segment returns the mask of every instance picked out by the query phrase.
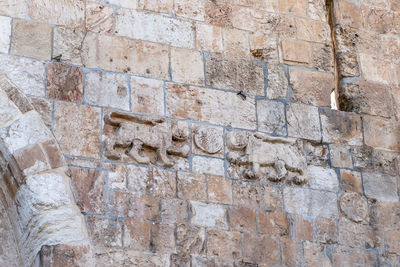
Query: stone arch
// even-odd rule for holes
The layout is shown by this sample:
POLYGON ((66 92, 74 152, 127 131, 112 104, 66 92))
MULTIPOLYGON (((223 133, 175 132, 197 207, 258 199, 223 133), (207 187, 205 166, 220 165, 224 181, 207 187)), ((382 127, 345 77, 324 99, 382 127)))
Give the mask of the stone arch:
POLYGON ((37 266, 42 265, 37 255, 44 245, 52 245, 89 246, 87 232, 83 217, 75 203, 70 185, 69 171, 66 162, 57 142, 50 130, 46 127, 41 118, 23 92, 14 85, 4 74, 0 74, 0 212, 0 242, 0 249, 5 257, 0 259, 0 266, 37 266))

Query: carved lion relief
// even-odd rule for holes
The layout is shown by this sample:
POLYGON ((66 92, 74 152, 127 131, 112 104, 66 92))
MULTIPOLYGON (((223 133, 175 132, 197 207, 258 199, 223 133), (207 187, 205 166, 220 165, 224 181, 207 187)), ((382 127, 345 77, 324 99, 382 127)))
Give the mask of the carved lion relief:
POLYGON ((111 126, 111 136, 107 137, 104 142, 104 154, 108 159, 115 160, 123 160, 127 157, 140 164, 154 164, 158 163, 165 167, 172 167, 175 162, 171 159, 171 155, 187 158, 190 152, 190 147, 188 143, 189 135, 189 128, 187 122, 177 121, 168 121, 161 117, 149 117, 140 115, 136 115, 119 112, 113 112, 105 116, 105 122, 106 126, 111 126))
POLYGON ((238 178, 242 177, 249 179, 265 181, 280 182, 284 181, 289 183, 302 184, 308 181, 308 177, 306 171, 306 159, 301 147, 301 143, 295 139, 271 137, 261 133, 251 133, 243 131, 239 131, 235 130, 228 133, 226 137, 227 153, 226 157, 230 164, 228 174, 233 178, 238 178))

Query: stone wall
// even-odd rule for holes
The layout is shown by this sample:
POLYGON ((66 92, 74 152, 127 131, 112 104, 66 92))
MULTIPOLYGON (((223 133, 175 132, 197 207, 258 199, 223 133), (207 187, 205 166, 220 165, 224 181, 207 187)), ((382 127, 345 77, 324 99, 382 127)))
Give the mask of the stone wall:
POLYGON ((1 168, 0 207, 3 212, 0 221, 0 249, 15 256, 15 260, 0 257, 0 264, 34 266, 378 266, 400 266, 399 153, 400 149, 400 5, 397 0, 40 0, 0 0, 0 69, 8 78, 3 77, 0 84, 0 152, 7 155, 1 168))

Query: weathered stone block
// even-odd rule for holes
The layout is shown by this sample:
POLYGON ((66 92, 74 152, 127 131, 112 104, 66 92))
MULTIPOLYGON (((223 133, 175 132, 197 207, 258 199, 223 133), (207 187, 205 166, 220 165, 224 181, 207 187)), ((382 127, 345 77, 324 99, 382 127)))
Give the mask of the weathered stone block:
POLYGON ((100 5, 95 2, 90 3, 86 3, 85 12, 86 12, 85 16, 86 22, 85 20, 86 29, 89 31, 101 33, 105 32, 106 33, 113 33, 115 25, 114 13, 114 9, 111 7, 100 5))
POLYGON ((22 114, 16 105, 9 99, 7 94, 2 90, 0 90, 0 127, 3 128, 8 126, 22 115, 22 114))
POLYGON ((262 100, 257 102, 258 127, 258 131, 261 131, 273 134, 285 136, 287 133, 285 117, 285 106, 283 103, 274 101, 262 100))
POLYGON ((158 115, 164 115, 164 97, 163 82, 158 80, 131 76, 131 84, 132 96, 131 100, 132 104, 132 111, 135 112, 146 113, 158 115))
POLYGON ((251 207, 259 207, 260 200, 261 198, 260 194, 261 195, 260 191, 262 190, 261 186, 257 184, 244 182, 242 181, 234 181, 232 184, 233 203, 236 205, 246 206, 251 207))
POLYGON ((78 105, 66 102, 56 102, 54 108, 54 134, 59 143, 61 148, 64 153, 74 156, 93 158, 100 158, 100 109, 84 106, 78 106, 78 105))
POLYGON ((328 145, 312 142, 307 141, 305 142, 304 143, 304 149, 306 153, 307 160, 307 164, 310 165, 326 167, 330 166, 329 165, 329 150, 328 145))
POLYGON ((272 235, 277 235, 281 236, 288 235, 289 233, 289 221, 287 216, 285 213, 281 213, 267 212, 262 211, 257 213, 257 228, 260 233, 272 235))
POLYGON ((310 188, 318 190, 324 190, 328 191, 337 192, 339 188, 339 183, 337 175, 335 171, 336 170, 324 168, 316 166, 310 166, 307 168, 308 174, 310 177, 309 184, 310 188))
POLYGON ((200 21, 204 21, 205 19, 205 10, 206 2, 205 2, 201 0, 195 0, 190 2, 183 0, 175 0, 174 3, 175 13, 177 17, 181 17, 200 21))
POLYGON ((222 176, 224 175, 225 169, 224 164, 224 160, 222 159, 206 157, 198 156, 194 156, 192 159, 192 165, 193 171, 194 173, 207 174, 222 176))
POLYGON ((129 96, 128 79, 125 75, 119 74, 115 74, 99 72, 88 72, 85 77, 85 94, 84 99, 86 103, 94 105, 101 106, 116 108, 125 110, 129 110, 129 96))
MULTIPOLYGON (((141 221, 136 218, 132 218, 124 220, 124 230, 123 235, 124 247, 140 251, 146 251, 150 245, 151 226, 149 222, 145 221, 141 221)), ((159 229, 153 229, 156 231, 159 229)), ((153 227, 156 228, 157 226, 153 227)))
POLYGON ((310 42, 315 42, 326 43, 330 42, 330 29, 328 24, 323 22, 313 20, 309 20, 297 18, 296 20, 297 38, 297 39, 310 42))
POLYGON ((295 0, 282 0, 280 4, 280 12, 283 13, 289 13, 297 16, 304 17, 306 16, 307 4, 308 3, 304 0, 297 1, 295 0))
POLYGON ((308 241, 315 241, 314 222, 314 220, 297 215, 294 215, 293 222, 293 228, 294 238, 295 240, 308 241))
POLYGON ((362 186, 361 173, 342 169, 341 171, 340 169, 341 183, 341 187, 343 191, 350 192, 355 192, 362 193, 362 186))
POLYGON ((249 57, 250 53, 249 43, 248 38, 248 33, 245 31, 240 30, 236 29, 230 29, 226 28, 223 30, 223 34, 224 54, 228 57, 242 58, 246 59, 249 57))
POLYGON ((231 229, 236 231, 243 232, 256 232, 256 213, 255 209, 248 208, 246 207, 234 206, 229 209, 228 215, 229 213, 229 222, 231 229))
POLYGON ((47 160, 44 152, 39 144, 34 144, 36 145, 31 146, 17 150, 13 155, 19 167, 25 176, 34 174, 51 169, 50 165, 47 160))
POLYGON ((339 232, 339 244, 344 245, 355 248, 375 248, 377 240, 373 228, 369 225, 365 224, 361 224, 353 222, 343 217, 339 222, 338 226, 339 232))
POLYGON ((311 52, 311 48, 309 43, 308 42, 293 40, 283 40, 282 42, 281 40, 282 58, 283 62, 292 65, 304 65, 308 66, 312 63, 311 52), (297 52, 302 50, 302 53, 297 52))
POLYGON ((63 1, 55 0, 32 0, 29 5, 29 16, 34 20, 46 23, 53 24, 70 26, 74 27, 76 26, 83 25, 85 16, 85 5, 84 1, 62 0, 63 1))
POLYGON ((346 25, 350 26, 354 28, 361 28, 362 24, 362 16, 360 8, 354 3, 353 3, 349 1, 339 1, 334 4, 334 12, 333 12, 335 23, 342 25, 346 25))
POLYGON ((323 109, 320 114, 321 118, 322 132, 323 137, 322 138, 323 142, 331 143, 330 142, 336 143, 345 142, 351 145, 361 145, 363 139, 362 134, 361 119, 359 115, 352 113, 343 112, 335 110, 329 109, 323 109))
POLYGON ((256 235, 245 233, 243 236, 243 253, 244 253, 243 257, 245 261, 256 263, 264 264, 267 266, 271 266, 276 265, 280 263, 280 252, 278 242, 278 240, 265 235, 256 235), (268 248, 268 253, 266 253, 265 248, 268 248))
POLYGON ((270 34, 266 34, 260 31, 257 31, 249 34, 250 52, 252 57, 257 60, 265 62, 274 63, 274 64, 278 62, 278 50, 277 33, 271 32, 270 34))
POLYGON ((386 149, 394 151, 400 151, 400 126, 398 122, 392 119, 384 119, 380 117, 368 116, 363 116, 364 128, 364 136, 366 144, 375 148, 379 148, 386 149))
POLYGON ((226 26, 232 26, 232 8, 228 5, 226 3, 208 2, 207 3, 206 8, 205 13, 206 11, 206 21, 208 24, 212 24, 212 25, 225 27, 226 26))
POLYGON ((216 26, 205 24, 198 23, 197 25, 196 23, 196 47, 197 49, 206 50, 212 52, 222 52, 223 50, 222 32, 222 28, 216 26))
POLYGON ((317 240, 322 243, 332 244, 333 243, 337 243, 338 237, 338 233, 336 219, 318 218, 315 221, 316 228, 317 240))
POLYGON ((193 200, 201 200, 205 201, 207 197, 206 194, 207 188, 206 181, 206 177, 203 175, 195 175, 186 173, 178 172, 177 179, 177 196, 182 199, 193 200))
POLYGON ((133 10, 123 9, 119 9, 116 15, 116 25, 115 29, 118 36, 124 36, 135 39, 168 44, 173 46, 185 48, 194 48, 194 32, 192 28, 192 24, 186 21, 176 19, 154 14, 139 12, 133 10))
POLYGON ((101 171, 72 167, 70 168, 71 172, 72 184, 76 201, 82 212, 91 213, 96 213, 100 214, 105 212, 106 198, 106 173, 102 171, 101 171))
POLYGON ((178 82, 189 84, 199 85, 203 85, 204 81, 204 76, 203 57, 201 52, 187 49, 173 48, 171 50, 171 58, 172 80, 178 82))
POLYGON ((0 52, 4 53, 8 53, 10 47, 11 29, 11 18, 0 16, 0 52))
POLYGON ((294 137, 298 137, 306 139, 318 141, 321 140, 321 136, 320 121, 317 107, 309 106, 297 103, 293 103, 286 106, 286 114, 288 126, 288 135, 294 137))
POLYGON ((241 251, 241 244, 240 235, 238 232, 216 231, 207 231, 207 251, 210 255, 222 258, 233 259, 240 259, 242 254, 241 251))
POLYGON ((205 248, 205 240, 206 236, 204 228, 191 227, 187 225, 183 224, 179 224, 176 228, 176 247, 178 252, 187 254, 188 253, 197 254, 202 254, 205 248))
POLYGON ((373 149, 370 147, 365 145, 363 146, 356 146, 351 148, 351 152, 353 160, 353 163, 354 167, 362 169, 370 169, 373 167, 372 158, 372 153, 373 149))
POLYGON ((83 28, 70 28, 62 26, 57 26, 54 28, 53 45, 53 51, 52 58, 56 57, 61 56, 60 60, 64 62, 75 64, 82 64, 81 59, 81 50, 82 42, 84 41, 85 33, 83 28))
POLYGON ((377 255, 373 252, 368 250, 362 249, 353 249, 339 246, 334 249, 333 254, 333 264, 340 266, 353 266, 359 264, 366 266, 373 266, 378 264, 377 259, 377 255))
POLYGON ((331 192, 319 191, 315 191, 310 189, 300 188, 284 188, 283 192, 283 196, 285 207, 286 212, 294 213, 300 215, 315 216, 327 218, 332 217, 337 217, 338 213, 337 201, 337 197, 336 193, 331 192))
POLYGON ((26 4, 24 1, 14 0, 8 0, 6 1, 2 1, 0 4, 0 14, 2 15, 14 17, 21 18, 25 19, 27 14, 27 9, 26 4))
POLYGON ((208 200, 212 202, 216 202, 226 204, 231 204, 232 202, 232 182, 224 177, 220 176, 214 176, 210 175, 207 177, 208 191, 207 189, 208 195, 208 200))
POLYGON ((122 245, 123 222, 119 219, 109 218, 97 216, 86 216, 86 223, 88 230, 90 238, 95 246, 100 248, 115 247, 121 247, 122 245))
POLYGON ((363 76, 366 80, 390 85, 397 84, 396 77, 395 69, 393 64, 389 61, 383 60, 367 54, 359 54, 361 69, 363 76))
POLYGON ((346 217, 352 221, 358 223, 363 222, 367 222, 369 221, 368 214, 368 205, 367 201, 362 195, 362 194, 355 192, 348 192, 350 193, 345 193, 341 194, 339 202, 341 212, 343 213, 345 217, 346 217))
POLYGON ((206 57, 205 61, 206 75, 206 84, 216 88, 231 89, 231 90, 240 91, 253 95, 264 95, 264 71, 262 66, 250 61, 243 61, 231 59, 228 59, 216 54, 213 54, 206 57))
POLYGON ((159 44, 146 42, 119 37, 90 33, 88 33, 82 45, 82 62, 84 66, 91 68, 101 68, 112 71, 145 75, 145 76, 166 79, 168 78, 168 67, 169 63, 167 46, 159 44))
MULTIPOLYGON (((165 13, 172 14, 173 9, 174 5, 174 1, 172 0, 159 1, 157 0, 138 0, 138 8, 146 10, 153 11, 159 13, 165 13)), ((127 2, 131 2, 132 1, 128 0, 127 2)), ((116 1, 120 1, 122 0, 118 0, 116 1)))
POLYGON ((44 60, 50 60, 51 52, 51 39, 52 29, 50 25, 33 22, 29 21, 15 20, 13 23, 13 31, 11 49, 11 53, 14 54, 37 58, 44 60))
POLYGON ((245 101, 239 96, 233 93, 194 87, 184 86, 176 84, 167 84, 167 116, 178 118, 182 118, 195 120, 206 121, 212 123, 249 129, 253 129, 256 127, 255 108, 255 101, 248 97, 245 101), (230 116, 233 112, 236 116, 230 116), (219 116, 215 116, 215 114, 219 114, 219 116), (186 108, 190 106, 190 109, 186 108))
POLYGON ((388 201, 395 202, 399 200, 397 186, 397 182, 395 177, 377 173, 369 173, 365 172, 363 175, 363 186, 365 194, 368 198, 384 201, 388 201))
POLYGON ((31 101, 34 108, 40 115, 43 121, 48 128, 52 127, 51 126, 52 120, 52 115, 53 105, 51 100, 37 97, 29 97, 30 101, 31 101))
POLYGON ((224 129, 221 127, 209 126, 198 124, 192 124, 192 134, 193 140, 192 153, 196 154, 205 155, 211 155, 215 157, 219 157, 224 158, 224 129))
POLYGON ((190 208, 193 215, 191 219, 191 223, 196 226, 202 227, 206 227, 224 229, 228 228, 227 216, 227 212, 224 206, 215 204, 209 204, 202 202, 194 201, 190 201, 190 208))
POLYGON ((118 216, 122 216, 126 218, 134 218, 143 220, 147 220, 155 222, 160 222, 160 203, 158 197, 153 195, 147 194, 133 194, 125 192, 112 192, 110 203, 112 213, 118 216))
POLYGON ((350 152, 350 148, 348 145, 342 144, 332 144, 328 147, 330 147, 330 155, 331 163, 333 167, 342 168, 350 168, 350 170, 353 166, 353 164, 350 152))
POLYGON ((276 99, 285 98, 287 97, 288 83, 288 78, 285 71, 284 67, 280 65, 274 64, 269 64, 267 65, 268 73, 268 80, 267 97, 270 99, 276 99))
MULTIPOLYGON (((151 240, 153 247, 151 248, 155 251, 154 252, 166 254, 167 253, 171 253, 175 252, 176 248, 175 247, 175 226, 173 225, 157 224, 153 224, 151 230, 151 240)), ((148 244, 147 241, 146 244, 148 244)))
POLYGON ((82 103, 83 85, 83 72, 81 68, 74 67, 57 63, 53 63, 48 65, 46 80, 46 92, 48 97, 66 101, 82 103))
MULTIPOLYGON (((137 8, 138 4, 138 0, 106 0, 107 3, 110 4, 119 6, 125 8, 137 8)), ((139 0, 139 2, 142 2, 147 0, 139 0)))
POLYGON ((163 223, 171 224, 176 223, 186 223, 188 220, 188 204, 184 200, 169 198, 165 199, 162 199, 160 209, 161 219, 163 223))
POLYGON ((293 90, 292 94, 293 100, 301 102, 305 104, 309 104, 319 106, 330 106, 330 93, 334 90, 335 86, 335 81, 333 73, 314 72, 306 71, 300 69, 290 68, 289 72, 290 80, 290 84, 293 90))

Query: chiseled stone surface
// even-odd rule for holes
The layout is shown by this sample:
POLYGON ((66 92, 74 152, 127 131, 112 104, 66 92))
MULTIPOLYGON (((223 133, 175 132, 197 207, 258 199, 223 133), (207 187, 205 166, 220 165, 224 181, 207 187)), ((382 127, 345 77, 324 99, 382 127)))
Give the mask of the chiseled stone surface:
POLYGON ((365 172, 362 176, 363 176, 363 184, 365 195, 369 198, 384 201, 388 201, 397 202, 399 199, 396 178, 391 176, 386 175, 377 173, 369 173, 365 172))
POLYGON ((135 112, 146 113, 158 115, 164 115, 164 88, 163 90, 164 83, 158 80, 132 76, 130 79, 132 94, 131 103, 132 101, 132 111, 135 112))
POLYGON ((298 137, 313 140, 320 140, 321 138, 320 121, 317 107, 310 106, 304 105, 300 103, 292 103, 286 106, 286 114, 288 131, 288 135, 294 137, 298 137))
POLYGON ((207 204, 203 202, 194 201, 190 201, 190 208, 193 214, 191 221, 192 224, 197 226, 224 229, 228 228, 227 216, 226 214, 227 212, 224 206, 215 204, 207 204))
POLYGON ((11 39, 10 41, 11 33, 11 18, 2 16, 0 16, 0 52, 4 53, 8 53, 10 47, 11 39))
POLYGON ((51 24, 63 25, 67 26, 74 27, 78 26, 84 23, 85 11, 85 1, 80 0, 76 1, 70 0, 64 0, 60 1, 52 0, 32 0, 29 5, 29 16, 33 19, 38 21, 45 22, 51 24))

